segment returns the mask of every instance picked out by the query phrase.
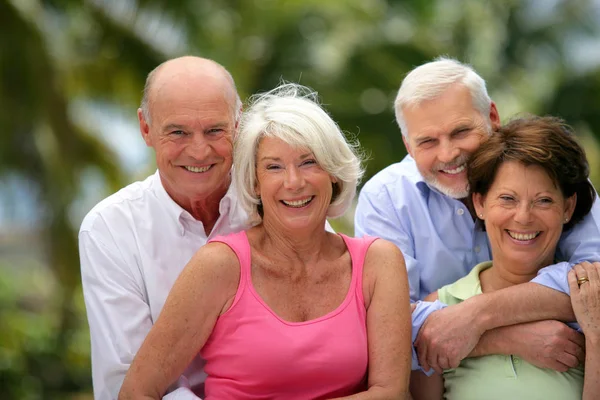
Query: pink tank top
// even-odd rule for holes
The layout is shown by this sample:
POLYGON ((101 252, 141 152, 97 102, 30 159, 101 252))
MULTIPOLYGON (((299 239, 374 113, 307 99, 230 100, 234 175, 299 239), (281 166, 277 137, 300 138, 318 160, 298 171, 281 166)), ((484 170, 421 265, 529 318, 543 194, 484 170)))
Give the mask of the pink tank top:
POLYGON ((366 314, 362 289, 362 280, 364 259, 369 246, 376 239, 371 237, 353 238, 341 235, 350 253, 352 264, 352 278, 348 293, 340 306, 322 317, 304 322, 287 322, 278 317, 261 298, 251 283, 251 250, 245 231, 211 240, 227 244, 237 255, 241 268, 239 287, 230 309, 219 317, 211 335, 201 351, 202 357, 206 360, 205 371, 208 376, 205 383, 206 400, 223 399, 322 399, 349 395, 366 389, 366 376, 368 361, 366 314))

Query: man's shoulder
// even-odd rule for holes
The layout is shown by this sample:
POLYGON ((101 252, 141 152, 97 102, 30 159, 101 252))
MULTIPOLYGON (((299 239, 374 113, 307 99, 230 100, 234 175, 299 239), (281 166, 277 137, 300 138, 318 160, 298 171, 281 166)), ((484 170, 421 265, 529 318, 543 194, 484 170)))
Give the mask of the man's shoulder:
POLYGON ((130 211, 141 207, 131 207, 132 204, 146 203, 155 198, 152 191, 153 180, 155 179, 153 174, 144 180, 134 182, 128 185, 97 203, 87 214, 83 220, 80 228, 80 232, 91 230, 99 217, 109 223, 114 220, 121 224, 125 222, 123 218, 132 212, 130 211))
POLYGON ((417 191, 418 185, 422 183, 423 179, 419 172, 413 159, 408 154, 402 161, 390 165, 380 171, 367 181, 363 187, 362 193, 375 195, 384 192, 393 194, 395 199, 399 195, 404 195, 410 192, 417 191))

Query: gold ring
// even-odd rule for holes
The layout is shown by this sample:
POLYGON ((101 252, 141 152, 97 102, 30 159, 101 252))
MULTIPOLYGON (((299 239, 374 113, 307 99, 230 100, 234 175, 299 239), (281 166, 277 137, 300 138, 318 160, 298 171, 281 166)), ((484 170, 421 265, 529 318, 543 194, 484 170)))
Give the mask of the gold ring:
POLYGON ((577 278, 577 282, 580 287, 583 283, 588 282, 589 282, 589 278, 587 277, 582 277, 578 279, 577 278))

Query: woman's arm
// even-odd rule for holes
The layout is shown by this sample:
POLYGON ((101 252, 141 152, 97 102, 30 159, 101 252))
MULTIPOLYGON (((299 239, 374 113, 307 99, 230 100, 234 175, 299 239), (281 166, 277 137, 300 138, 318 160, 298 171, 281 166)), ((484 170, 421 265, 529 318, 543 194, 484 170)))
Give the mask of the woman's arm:
POLYGON ((136 399, 161 399, 167 389, 181 374, 203 346, 211 333, 219 315, 228 308, 236 294, 240 273, 239 263, 235 254, 228 246, 222 243, 212 243, 202 247, 186 266, 175 283, 157 320, 136 355, 123 383, 119 396, 119 400, 136 399))
POLYGON ((586 341, 585 377, 583 395, 583 400, 588 400, 597 399, 600 392, 600 265, 597 263, 584 262, 575 266, 568 274, 568 279, 571 295, 571 300, 574 312, 578 322, 583 331, 586 341), (578 279, 587 278, 589 281, 582 282, 579 286, 578 279))
POLYGON ((343 398, 348 400, 371 399, 409 399, 409 383, 411 364, 411 327, 409 293, 407 277, 403 256, 399 249, 392 243, 379 239, 372 243, 366 255, 363 274, 363 290, 367 312, 367 332, 369 357, 368 380, 368 391, 343 398))

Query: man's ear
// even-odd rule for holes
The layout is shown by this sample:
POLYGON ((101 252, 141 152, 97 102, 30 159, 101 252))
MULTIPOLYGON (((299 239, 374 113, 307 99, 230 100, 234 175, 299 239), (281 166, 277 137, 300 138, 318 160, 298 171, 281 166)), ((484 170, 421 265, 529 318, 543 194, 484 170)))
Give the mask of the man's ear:
POLYGON ((238 111, 236 120, 235 121, 235 127, 234 127, 237 131, 237 129, 239 126, 239 125, 243 111, 243 105, 241 105, 238 111))
POLYGON ((412 153, 411 148, 409 143, 409 139, 404 135, 402 135, 402 138, 407 151, 409 154, 410 155, 412 156, 412 153))
POLYGON ((492 100, 490 107, 490 112, 489 117, 491 122, 492 130, 496 131, 500 128, 501 124, 501 123, 498 111, 496 106, 494 102, 492 100))
POLYGON ((138 118, 140 130, 143 139, 148 147, 152 147, 152 140, 150 132, 150 128, 149 125, 145 119, 141 108, 140 107, 137 111, 138 118))

